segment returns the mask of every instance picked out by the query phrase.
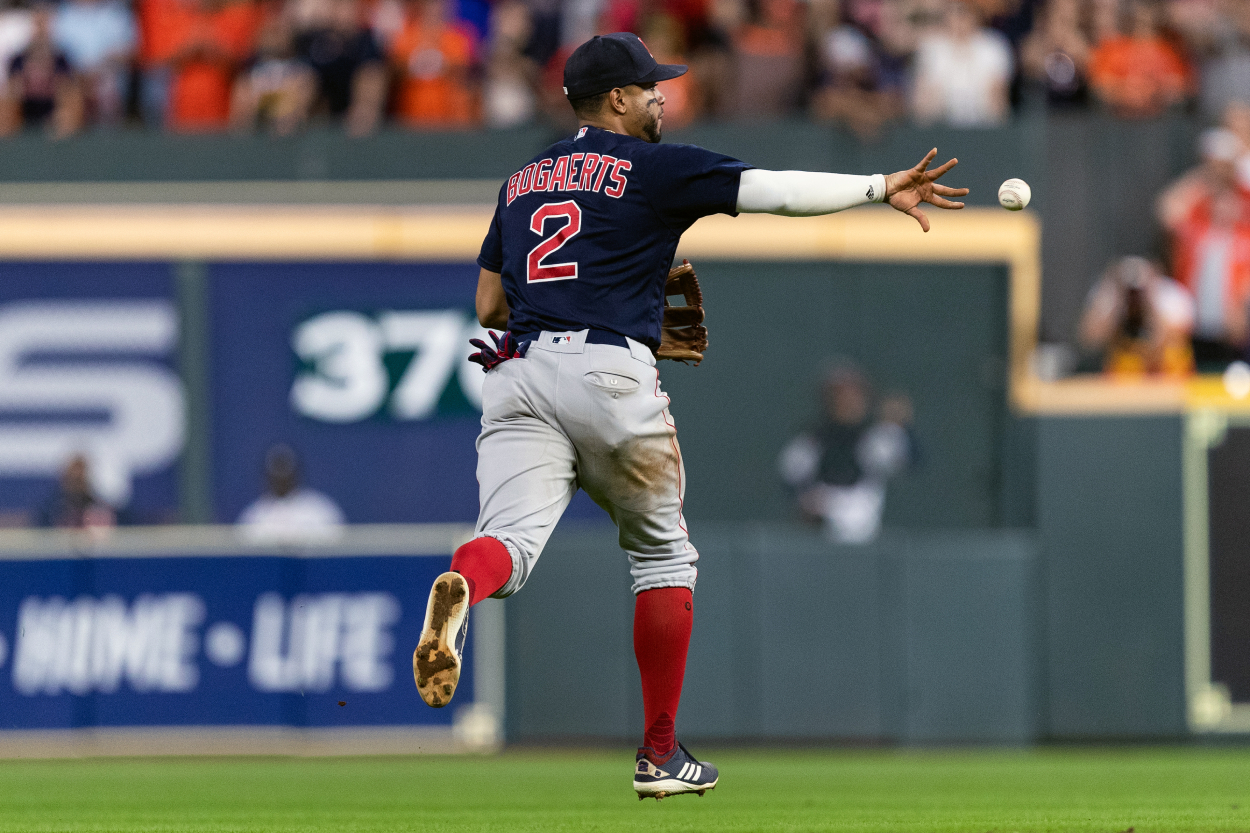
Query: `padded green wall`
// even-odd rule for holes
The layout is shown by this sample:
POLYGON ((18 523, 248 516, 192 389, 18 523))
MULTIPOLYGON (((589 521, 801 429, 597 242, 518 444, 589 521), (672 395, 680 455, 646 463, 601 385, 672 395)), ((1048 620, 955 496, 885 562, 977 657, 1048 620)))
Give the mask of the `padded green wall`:
POLYGON ((883 390, 904 390, 914 399, 922 458, 920 467, 891 484, 887 500, 887 519, 890 525, 908 527, 979 527, 1003 525, 1007 290, 1005 268, 983 266, 925 266, 816 263, 762 263, 698 262, 708 315, 710 348, 699 368, 665 363, 660 376, 669 394, 688 470, 687 512, 691 518, 721 520, 775 520, 793 515, 792 503, 777 475, 777 454, 790 437, 817 417, 821 379, 838 358, 849 358, 861 366, 883 390))

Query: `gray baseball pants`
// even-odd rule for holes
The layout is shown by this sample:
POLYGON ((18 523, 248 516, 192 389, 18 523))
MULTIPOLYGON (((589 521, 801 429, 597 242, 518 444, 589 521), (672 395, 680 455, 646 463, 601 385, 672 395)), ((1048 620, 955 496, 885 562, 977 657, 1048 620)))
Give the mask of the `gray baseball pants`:
POLYGON ((522 588, 556 524, 579 487, 608 513, 619 529, 619 543, 629 557, 634 593, 665 587, 695 588, 697 553, 689 541, 682 510, 685 473, 666 394, 661 391, 654 357, 643 344, 630 340, 630 347, 586 343, 586 331, 544 332, 532 342, 525 357, 505 361, 488 372, 484 383, 482 430, 477 442, 481 508, 475 536, 496 538, 507 548, 513 563, 512 576, 493 596, 503 598, 522 588))

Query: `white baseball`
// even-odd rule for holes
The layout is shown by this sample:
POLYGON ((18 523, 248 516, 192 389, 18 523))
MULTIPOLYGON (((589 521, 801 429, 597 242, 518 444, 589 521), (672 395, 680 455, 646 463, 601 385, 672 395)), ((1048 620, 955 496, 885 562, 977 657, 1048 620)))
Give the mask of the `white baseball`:
POLYGON ((998 190, 998 198, 1001 205, 1005 208, 1012 211, 1019 211, 1029 204, 1031 197, 1031 189, 1027 183, 1021 179, 1015 178, 1004 181, 998 190))

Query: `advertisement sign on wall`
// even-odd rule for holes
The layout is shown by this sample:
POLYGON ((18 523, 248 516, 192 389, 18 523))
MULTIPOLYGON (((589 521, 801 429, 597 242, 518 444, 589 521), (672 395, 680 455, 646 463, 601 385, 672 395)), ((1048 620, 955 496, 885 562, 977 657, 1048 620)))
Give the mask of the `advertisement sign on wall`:
POLYGON ((36 523, 62 469, 74 454, 88 457, 95 491, 137 521, 173 521, 178 505, 176 464, 185 442, 184 391, 176 369, 179 323, 169 263, 88 263, 0 262, 0 510, 12 517, 36 523))
MULTIPOLYGON (((0 560, 0 730, 151 726, 283 726, 309 728, 344 726, 451 726, 457 709, 430 709, 420 701, 412 680, 410 658, 423 622, 426 594, 434 578, 448 567, 450 556, 386 555, 299 557, 241 551, 238 555, 52 558, 0 560)), ((457 706, 474 703, 473 642, 465 650, 465 671, 457 691, 457 706)))
MULTIPOLYGON (((351 523, 474 522, 478 508, 475 442, 480 428, 482 369, 468 360, 470 338, 486 338, 472 308, 479 269, 475 264, 355 262, 347 263, 214 263, 210 268, 213 497, 218 522, 233 522, 263 488, 262 469, 266 450, 278 443, 290 444, 302 458, 306 484, 330 496, 351 523)), ((584 495, 568 510, 568 517, 603 517, 584 495)))

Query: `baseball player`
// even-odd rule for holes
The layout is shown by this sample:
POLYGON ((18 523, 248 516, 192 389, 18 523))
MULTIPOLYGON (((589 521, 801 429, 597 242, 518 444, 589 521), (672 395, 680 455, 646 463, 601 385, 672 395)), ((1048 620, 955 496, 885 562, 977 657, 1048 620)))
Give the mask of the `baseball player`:
POLYGON ((957 160, 929 171, 936 149, 912 169, 885 176, 759 170, 735 159, 694 146, 660 144, 664 98, 656 84, 687 72, 684 65, 659 65, 636 35, 617 33, 591 39, 572 53, 565 66, 563 86, 581 125, 575 134, 545 150, 506 181, 480 253, 476 309, 482 326, 507 330, 471 358, 485 369, 482 428, 477 444, 480 509, 475 538, 454 553, 450 571, 439 576, 430 592, 423 632, 413 658, 419 695, 432 707, 446 706, 456 690, 469 608, 486 597, 506 598, 523 586, 563 511, 580 487, 611 515, 629 560, 635 596, 634 644, 643 690, 645 726, 632 783, 639 797, 703 793, 719 781, 716 766, 696 760, 675 738, 675 724, 692 624, 697 552, 689 540, 681 506, 686 478, 667 397, 660 388, 655 358, 665 352, 667 279, 679 238, 698 218, 717 213, 762 212, 792 216, 822 215, 870 202, 886 202, 930 228, 920 203, 957 210, 964 204, 946 199, 968 193, 936 182, 957 160))

